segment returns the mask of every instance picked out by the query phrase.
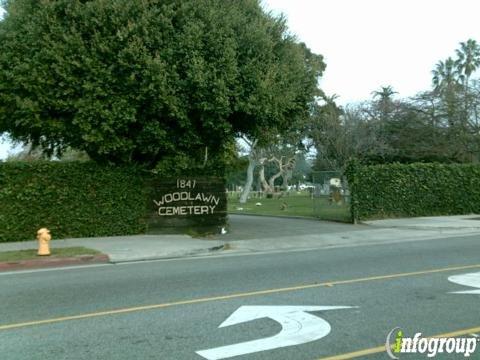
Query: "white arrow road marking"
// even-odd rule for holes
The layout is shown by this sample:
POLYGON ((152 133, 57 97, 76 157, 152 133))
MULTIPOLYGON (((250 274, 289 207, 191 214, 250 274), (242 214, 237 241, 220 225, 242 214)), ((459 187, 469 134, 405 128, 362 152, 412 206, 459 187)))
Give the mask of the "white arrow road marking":
POLYGON ((480 294, 480 272, 475 272, 477 273, 470 273, 458 275, 454 275, 449 277, 448 280, 455 283, 462 285, 471 287, 478 288, 479 290, 474 290, 460 291, 454 292, 452 293, 459 294, 480 294))
POLYGON ((349 306, 241 306, 218 327, 220 328, 263 318, 270 318, 281 324, 282 330, 277 334, 271 337, 241 343, 205 350, 197 351, 197 354, 208 360, 216 360, 273 349, 301 344, 317 340, 327 335, 331 330, 330 324, 323 319, 305 312, 353 308, 349 306))

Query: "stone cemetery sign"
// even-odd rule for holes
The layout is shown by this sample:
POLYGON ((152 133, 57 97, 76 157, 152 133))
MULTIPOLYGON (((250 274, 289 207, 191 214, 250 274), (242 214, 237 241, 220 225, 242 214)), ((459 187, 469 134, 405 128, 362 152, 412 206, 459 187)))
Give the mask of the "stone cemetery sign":
POLYGON ((197 232, 220 232, 220 229, 226 225, 227 213, 227 205, 225 181, 221 178, 205 177, 197 177, 193 178, 178 178, 153 180, 151 183, 151 193, 149 201, 149 232, 153 233, 162 232, 183 232, 190 230, 197 232))

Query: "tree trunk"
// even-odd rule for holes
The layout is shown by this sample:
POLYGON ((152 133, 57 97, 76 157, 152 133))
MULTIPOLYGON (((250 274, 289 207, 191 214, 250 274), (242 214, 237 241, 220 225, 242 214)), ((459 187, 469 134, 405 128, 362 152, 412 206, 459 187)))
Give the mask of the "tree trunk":
POLYGON ((283 178, 283 182, 282 187, 286 186, 288 190, 288 186, 287 182, 289 177, 289 174, 294 167, 295 163, 295 156, 288 159, 286 163, 284 165, 283 162, 284 157, 283 156, 279 159, 273 156, 270 160, 276 163, 278 167, 279 171, 270 178, 268 183, 272 190, 274 191, 275 187, 274 185, 275 181, 278 177, 282 177, 283 178))
POLYGON ((253 180, 253 174, 256 164, 256 162, 252 155, 249 158, 249 162, 247 170, 247 177, 246 182, 239 201, 242 205, 246 203, 252 186, 253 180))
POLYGON ((259 178, 260 184, 261 182, 262 190, 266 193, 272 193, 273 191, 274 190, 270 187, 265 178, 265 172, 264 163, 265 159, 261 159, 260 161, 259 178))
POLYGON ((245 204, 247 202, 249 194, 250 193, 253 181, 253 176, 254 170, 257 164, 257 155, 256 150, 257 140, 256 139, 250 142, 245 138, 244 139, 250 147, 250 152, 248 157, 249 161, 247 171, 247 178, 241 195, 239 201, 241 204, 245 204))
POLYGON ((272 176, 269 180, 269 185, 273 192, 274 192, 275 188, 275 184, 274 186, 275 181, 278 177, 282 176, 283 172, 282 170, 272 176))
POLYGON ((288 182, 291 178, 292 176, 292 172, 293 171, 289 170, 282 174, 282 187, 284 191, 288 191, 288 182))

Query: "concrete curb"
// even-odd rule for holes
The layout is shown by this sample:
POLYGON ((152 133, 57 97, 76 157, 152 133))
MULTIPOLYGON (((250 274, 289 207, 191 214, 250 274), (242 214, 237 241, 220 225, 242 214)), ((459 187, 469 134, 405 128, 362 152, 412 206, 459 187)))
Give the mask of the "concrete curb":
POLYGON ((410 230, 433 230, 443 231, 454 230, 464 230, 471 231, 475 230, 480 233, 480 227, 476 226, 469 226, 471 227, 463 226, 439 226, 433 227, 435 226, 409 225, 386 226, 379 225, 363 224, 372 227, 386 229, 394 229, 403 230, 401 229, 410 230))
POLYGON ((257 217, 267 217, 283 219, 298 219, 303 220, 320 221, 338 223, 349 225, 353 225, 353 223, 351 222, 346 222, 339 220, 331 220, 323 219, 319 217, 296 216, 292 215, 280 215, 260 214, 246 213, 228 212, 228 215, 252 216, 257 217))
POLYGON ((0 262, 0 272, 4 271, 19 270, 32 269, 50 267, 55 267, 79 265, 86 265, 102 263, 109 263, 110 261, 108 255, 103 254, 99 255, 84 255, 73 257, 56 258, 52 257, 46 257, 42 258, 25 260, 15 261, 0 262))
POLYGON ((199 249, 192 251, 188 251, 149 256, 141 256, 125 258, 112 257, 109 259, 109 263, 114 264, 132 263, 145 261, 168 260, 201 257, 218 254, 225 250, 226 243, 220 245, 208 248, 203 249, 199 249))

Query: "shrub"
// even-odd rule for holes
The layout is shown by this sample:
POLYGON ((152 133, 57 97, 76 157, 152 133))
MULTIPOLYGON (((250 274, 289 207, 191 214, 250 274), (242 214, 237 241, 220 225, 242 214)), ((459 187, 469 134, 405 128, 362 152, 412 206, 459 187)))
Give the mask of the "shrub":
POLYGON ((346 174, 352 195, 351 208, 353 219, 358 220, 376 219, 391 217, 404 217, 450 215, 476 213, 480 213, 480 166, 476 165, 430 163, 370 165, 361 165, 352 161, 348 167, 346 174))
POLYGON ((0 163, 0 242, 30 240, 34 238, 38 228, 46 227, 50 229, 54 238, 124 235, 141 233, 146 230, 145 212, 148 193, 144 183, 145 175, 140 169, 132 167, 107 167, 88 162, 48 162, 12 162, 0 163))

